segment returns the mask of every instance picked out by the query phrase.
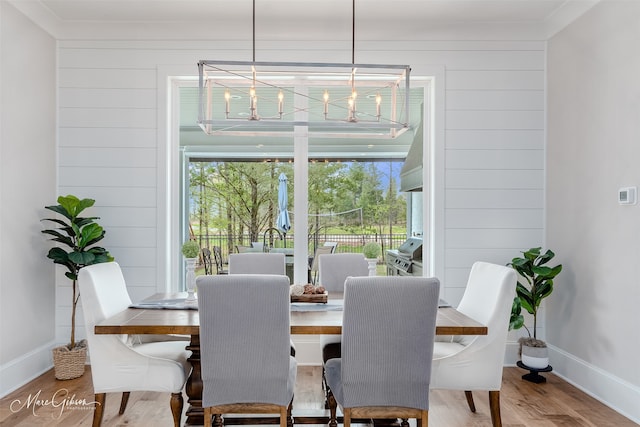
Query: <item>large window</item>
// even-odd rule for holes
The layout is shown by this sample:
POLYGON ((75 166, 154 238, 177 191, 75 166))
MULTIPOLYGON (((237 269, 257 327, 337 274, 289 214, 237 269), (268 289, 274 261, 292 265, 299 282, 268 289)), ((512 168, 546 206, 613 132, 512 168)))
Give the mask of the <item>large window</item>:
MULTIPOLYGON (((344 252, 361 250, 363 244, 370 240, 378 241, 386 249, 397 248, 405 239, 413 223, 407 224, 407 194, 399 192, 399 172, 416 134, 410 131, 395 139, 335 138, 316 138, 309 136, 303 141, 294 135, 282 137, 242 137, 205 135, 195 124, 197 114, 196 87, 180 87, 180 117, 181 181, 179 186, 181 201, 181 240, 191 235, 200 240, 203 247, 220 246, 225 257, 236 250, 236 246, 247 246, 254 242, 291 248, 296 246, 296 264, 302 265, 308 255, 312 255, 317 245, 325 241, 340 239, 339 250, 344 252), (278 176, 284 172, 288 179, 289 212, 292 226, 283 241, 274 229, 278 213, 277 198, 278 176), (305 182, 305 192, 296 186, 296 180, 305 182)), ((422 116, 423 88, 412 89, 411 130, 417 129, 422 116)), ((416 210, 410 204, 409 211, 416 210)))
MULTIPOLYGON (((250 246, 256 242, 266 247, 293 247, 293 232, 285 233, 276 226, 279 213, 279 179, 283 173, 286 178, 287 194, 294 194, 293 164, 288 162, 242 161, 232 160, 220 161, 204 158, 191 158, 188 163, 188 221, 190 234, 205 248, 220 247, 224 257, 242 247, 250 246)), ((398 175, 402 163, 398 160, 344 161, 312 161, 309 165, 307 252, 313 253, 316 247, 327 241, 339 243, 339 252, 361 252, 363 244, 375 240, 386 248, 398 247, 406 235, 406 202, 404 196, 398 192, 398 175)), ((287 209, 292 225, 296 220, 293 209, 293 198, 288 196, 287 209)))

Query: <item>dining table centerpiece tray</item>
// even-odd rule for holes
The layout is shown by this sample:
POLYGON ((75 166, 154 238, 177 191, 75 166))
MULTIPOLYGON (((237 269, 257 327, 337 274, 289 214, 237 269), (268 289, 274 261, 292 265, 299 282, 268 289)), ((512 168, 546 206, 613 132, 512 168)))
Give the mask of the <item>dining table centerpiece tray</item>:
POLYGON ((306 285, 292 285, 290 291, 291 303, 327 303, 328 299, 328 294, 324 287, 308 284, 306 285))

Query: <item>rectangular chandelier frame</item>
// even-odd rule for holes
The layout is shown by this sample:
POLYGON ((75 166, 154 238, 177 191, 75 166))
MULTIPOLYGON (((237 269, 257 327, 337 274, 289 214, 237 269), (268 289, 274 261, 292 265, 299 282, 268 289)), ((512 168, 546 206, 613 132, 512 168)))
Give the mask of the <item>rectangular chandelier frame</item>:
POLYGON ((198 100, 198 124, 207 135, 247 136, 275 136, 292 135, 295 126, 306 126, 310 136, 328 138, 350 138, 393 139, 409 129, 410 87, 410 65, 396 65, 331 63, 272 62, 200 60, 198 64, 199 75, 198 100), (247 107, 245 111, 234 114, 241 102, 247 107))

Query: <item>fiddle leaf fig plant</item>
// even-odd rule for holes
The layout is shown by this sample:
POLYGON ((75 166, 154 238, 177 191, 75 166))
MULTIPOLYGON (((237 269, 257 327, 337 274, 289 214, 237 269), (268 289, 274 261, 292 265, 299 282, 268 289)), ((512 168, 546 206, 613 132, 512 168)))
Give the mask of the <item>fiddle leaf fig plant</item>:
POLYGON ((516 286, 516 296, 513 302, 509 329, 518 329, 524 326, 530 338, 537 340, 536 333, 538 309, 543 299, 550 295, 553 290, 553 280, 562 270, 562 264, 551 267, 546 264, 554 258, 555 254, 551 250, 547 250, 543 255, 541 252, 541 247, 532 248, 523 253, 523 257, 517 257, 512 259, 511 263, 507 264, 516 270, 519 275, 519 279, 516 286), (524 323, 524 319, 521 312, 522 308, 533 315, 533 338, 531 332, 524 323))
POLYGON ((52 236, 51 240, 60 244, 50 249, 47 255, 54 263, 66 267, 65 276, 72 281, 72 300, 71 329, 69 349, 74 349, 76 345, 75 338, 75 327, 76 309, 79 298, 77 283, 77 276, 80 269, 84 266, 111 261, 114 259, 105 248, 94 245, 105 237, 105 230, 98 224, 94 222, 99 217, 81 217, 80 214, 86 209, 94 205, 95 200, 86 198, 80 199, 72 195, 57 197, 58 205, 45 206, 45 208, 62 216, 64 218, 45 218, 41 221, 48 221, 58 225, 57 228, 42 230, 42 233, 52 236))

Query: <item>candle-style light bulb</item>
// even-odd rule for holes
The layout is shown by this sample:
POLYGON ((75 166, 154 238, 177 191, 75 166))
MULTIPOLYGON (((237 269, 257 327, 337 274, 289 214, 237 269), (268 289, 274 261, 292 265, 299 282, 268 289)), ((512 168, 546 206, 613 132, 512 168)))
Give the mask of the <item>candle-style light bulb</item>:
POLYGON ((257 101, 255 87, 253 86, 249 89, 250 107, 250 115, 249 119, 251 120, 255 120, 256 118, 256 113, 257 101))
POLYGON ((381 102, 382 98, 380 94, 376 94, 376 99, 375 97, 376 103, 376 114, 378 119, 380 118, 381 114, 381 102))
POLYGON ((284 95, 281 89, 278 94, 278 111, 281 118, 283 114, 283 107, 284 95))
POLYGON ((225 110, 227 118, 230 112, 230 101, 231 97, 230 92, 228 89, 226 89, 224 94, 225 102, 225 110))
POLYGON ((329 113, 329 91, 325 89, 324 93, 322 94, 322 98, 324 101, 324 119, 327 120, 327 116, 329 113))
POLYGON ((356 121, 356 99, 358 95, 356 90, 353 86, 351 95, 348 102, 349 108, 349 115, 348 120, 354 122, 356 121))
POLYGON ((324 111, 325 119, 327 118, 328 112, 328 108, 329 94, 327 90, 325 90, 323 95, 324 105, 324 111))
POLYGON ((348 100, 348 121, 352 122, 356 121, 355 116, 355 97, 354 99, 352 95, 348 100))

